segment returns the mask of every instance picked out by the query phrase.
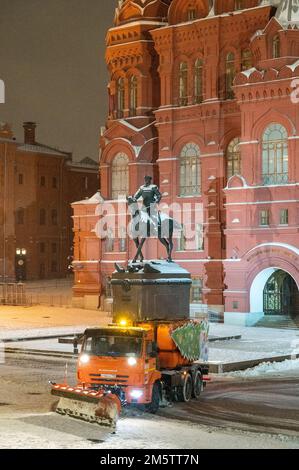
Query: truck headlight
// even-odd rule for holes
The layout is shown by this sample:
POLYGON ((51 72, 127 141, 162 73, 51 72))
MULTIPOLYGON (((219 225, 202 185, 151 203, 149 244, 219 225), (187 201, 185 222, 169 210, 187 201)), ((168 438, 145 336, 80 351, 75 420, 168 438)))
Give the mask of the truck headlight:
POLYGON ((136 358, 132 357, 129 357, 128 359, 128 363, 130 366, 134 366, 138 363, 137 362, 136 358))
POLYGON ((132 390, 130 393, 131 397, 134 399, 138 399, 142 397, 143 393, 143 391, 141 390, 132 390))
POLYGON ((80 358, 80 363, 83 364, 88 364, 90 360, 90 356, 87 354, 83 354, 80 358))

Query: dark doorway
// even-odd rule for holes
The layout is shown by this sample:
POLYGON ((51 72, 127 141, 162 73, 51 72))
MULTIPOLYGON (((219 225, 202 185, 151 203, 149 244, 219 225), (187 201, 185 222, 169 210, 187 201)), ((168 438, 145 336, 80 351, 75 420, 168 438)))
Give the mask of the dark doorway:
POLYGON ((277 270, 269 279, 264 289, 264 311, 265 315, 284 315, 293 317, 299 314, 299 293, 298 288, 293 278, 287 273, 281 270, 277 270))

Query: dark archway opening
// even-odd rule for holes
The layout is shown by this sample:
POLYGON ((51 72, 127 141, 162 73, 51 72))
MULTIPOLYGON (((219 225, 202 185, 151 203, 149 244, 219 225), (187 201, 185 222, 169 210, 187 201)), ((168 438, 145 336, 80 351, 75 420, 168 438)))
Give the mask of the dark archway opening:
POLYGON ((299 315, 299 293, 297 285, 293 278, 286 272, 282 270, 277 270, 269 279, 266 284, 264 290, 264 311, 265 315, 283 315, 293 317, 299 315))

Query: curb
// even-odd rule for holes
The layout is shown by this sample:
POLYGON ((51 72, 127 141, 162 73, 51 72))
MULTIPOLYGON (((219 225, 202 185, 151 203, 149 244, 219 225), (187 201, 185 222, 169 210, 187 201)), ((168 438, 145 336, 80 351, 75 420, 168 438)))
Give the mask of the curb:
POLYGON ((74 355, 75 354, 66 352, 49 351, 33 350, 29 349, 15 348, 5 347, 5 354, 13 354, 28 355, 37 356, 54 357, 68 359, 72 359, 77 362, 78 356, 74 356, 74 355))
POLYGON ((57 334, 38 336, 32 337, 12 338, 8 338, 0 339, 1 342, 6 344, 7 343, 13 343, 35 341, 53 339, 65 338, 75 336, 80 334, 78 333, 69 333, 67 334, 57 334))
POLYGON ((222 337, 214 336, 210 337, 209 340, 210 343, 214 342, 225 341, 238 340, 242 339, 242 335, 237 335, 233 336, 226 336, 222 337))

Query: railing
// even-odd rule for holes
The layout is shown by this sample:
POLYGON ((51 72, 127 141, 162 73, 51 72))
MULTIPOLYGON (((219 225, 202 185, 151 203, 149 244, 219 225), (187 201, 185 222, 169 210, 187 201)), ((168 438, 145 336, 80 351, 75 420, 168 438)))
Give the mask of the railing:
POLYGON ((26 289, 24 284, 16 283, 0 283, 0 305, 13 306, 30 306, 37 305, 52 306, 63 307, 72 305, 72 297, 71 293, 69 294, 42 293, 36 292, 30 289, 26 289))
POLYGON ((31 306, 37 305, 41 305, 55 307, 70 307, 72 304, 72 298, 71 296, 63 295, 47 294, 31 293, 27 293, 26 296, 26 305, 31 306))
POLYGON ((0 305, 9 305, 13 306, 18 305, 27 305, 25 290, 25 288, 24 284, 8 283, 1 283, 0 286, 0 305))

